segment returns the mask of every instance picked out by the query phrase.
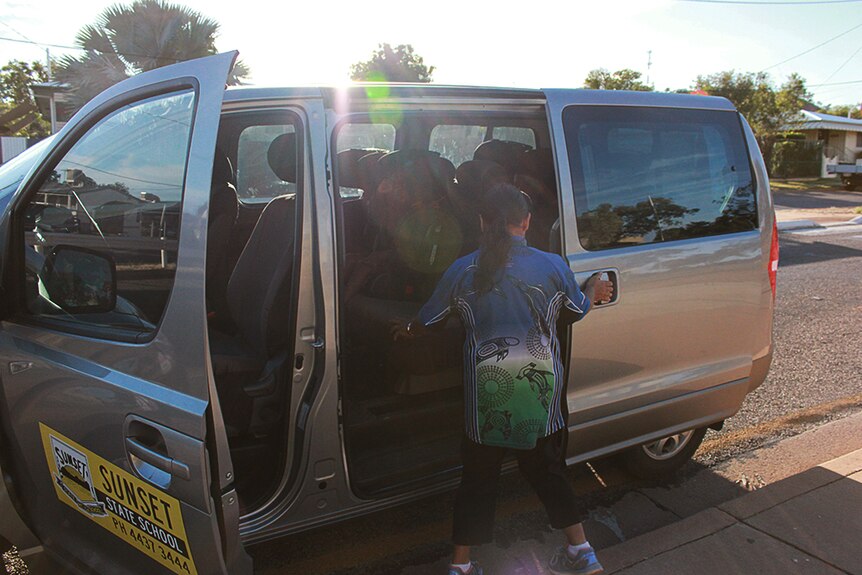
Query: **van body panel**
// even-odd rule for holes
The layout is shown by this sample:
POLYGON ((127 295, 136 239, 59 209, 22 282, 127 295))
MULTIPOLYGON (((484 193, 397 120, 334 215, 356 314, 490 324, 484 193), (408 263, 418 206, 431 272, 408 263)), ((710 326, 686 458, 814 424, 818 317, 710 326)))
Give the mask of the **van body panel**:
MULTIPOLYGON (((771 230, 772 205, 754 158, 752 166, 758 187, 758 230, 590 251, 586 250, 579 239, 570 157, 562 111, 580 106, 675 107, 738 115, 727 100, 697 96, 584 91, 547 91, 549 119, 558 171, 565 255, 575 273, 609 269, 618 270, 615 305, 595 307, 590 317, 572 328, 568 394, 571 457, 619 442, 618 428, 609 422, 663 402, 749 378, 756 355, 770 345, 762 336, 765 326, 771 326, 771 292, 766 271, 771 230), (606 442, 600 439, 603 429, 607 433, 606 442)), ((631 437, 641 437, 692 423, 691 406, 682 401, 678 410, 671 403, 662 408, 664 422, 632 416, 622 428, 631 437)), ((727 404, 717 400, 712 416, 708 411, 709 402, 699 402, 698 421, 707 425, 728 416, 727 404)), ((729 395, 739 401, 732 412, 738 410, 744 395, 729 395)), ((742 126, 737 137, 749 139, 742 126)))
POLYGON ((738 411, 749 388, 748 377, 698 391, 677 396, 673 398, 648 404, 644 406, 570 426, 571 439, 575 446, 566 461, 569 465, 593 459, 688 430, 707 426, 732 416, 738 411), (641 432, 636 437, 630 433, 633 429, 641 432))
MULTIPOLYGON (((44 324, 24 312, 4 318, 0 332, 0 363, 20 365, 19 371, 3 372, 2 401, 4 433, 11 447, 12 472, 31 527, 52 553, 103 573, 171 572, 156 560, 159 545, 169 541, 187 552, 185 557, 199 573, 250 572, 250 560, 239 550, 223 551, 219 507, 237 503, 212 499, 209 446, 220 440, 208 431, 206 418, 210 400, 203 274, 212 159, 225 80, 237 53, 229 53, 166 67, 121 82, 87 104, 60 133, 43 161, 23 183, 12 209, 17 209, 33 198, 46 173, 105 118, 149 101, 169 105, 174 94, 194 94, 193 119, 190 124, 178 234, 176 272, 161 323, 150 340, 140 344, 114 339, 109 330, 103 339, 44 324), (133 541, 122 541, 129 528, 105 522, 117 501, 99 500, 107 492, 149 518, 151 533, 133 541), (50 470, 69 458, 77 452, 77 484, 86 491, 73 497, 50 470), (137 495, 149 493, 150 501, 162 498, 163 515, 120 496, 117 485, 141 485, 137 495), (172 461, 170 475, 132 454, 157 462, 172 461), (155 523, 171 520, 173 532, 156 532, 155 523), (140 483, 122 483, 120 472, 140 483), (46 440, 60 447, 48 452, 46 440)), ((17 293, 21 275, 12 277, 5 276, 7 293, 17 293)), ((24 247, 19 239, 5 244, 7 250, 24 247)), ((74 242, 78 236, 70 235, 58 242, 74 242)), ((141 530, 145 523, 130 519, 141 530)))
POLYGON ((774 299, 768 277, 770 262, 770 251, 772 240, 772 234, 776 221, 773 201, 765 163, 752 129, 744 117, 740 116, 756 182, 759 209, 758 213, 761 245, 761 255, 759 277, 764 278, 755 319, 751 325, 753 339, 752 344, 753 358, 760 361, 758 372, 764 376, 753 385, 760 385, 765 377, 773 353, 773 335, 774 299))

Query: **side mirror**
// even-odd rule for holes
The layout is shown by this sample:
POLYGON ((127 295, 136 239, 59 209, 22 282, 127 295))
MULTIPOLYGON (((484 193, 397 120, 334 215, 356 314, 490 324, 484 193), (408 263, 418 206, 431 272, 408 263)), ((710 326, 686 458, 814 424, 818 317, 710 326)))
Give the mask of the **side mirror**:
POLYGON ((101 313, 113 311, 116 305, 116 270, 114 261, 106 254, 83 248, 65 245, 53 247, 43 266, 42 281, 51 301, 65 311, 71 313, 101 313))

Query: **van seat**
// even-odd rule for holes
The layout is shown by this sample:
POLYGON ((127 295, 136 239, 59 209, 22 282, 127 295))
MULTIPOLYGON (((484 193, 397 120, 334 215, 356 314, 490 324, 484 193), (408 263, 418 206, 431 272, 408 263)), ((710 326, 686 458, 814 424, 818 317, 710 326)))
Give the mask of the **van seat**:
POLYGON ((372 190, 376 187, 374 169, 377 160, 387 152, 372 148, 364 149, 346 149, 337 154, 338 186, 362 190, 362 196, 354 199, 343 199, 340 206, 343 225, 344 243, 345 248, 348 253, 365 253, 369 252, 371 240, 368 219, 367 207, 372 190))
MULTIPOLYGON (((264 209, 232 272, 227 288, 227 303, 237 331, 231 335, 210 329, 210 351, 216 385, 229 436, 269 433, 282 413, 281 397, 283 370, 289 368, 289 346, 293 324, 290 314, 292 307, 291 295, 296 228, 296 199, 294 195, 284 195, 272 199, 264 209)), ((296 178, 296 157, 295 134, 285 134, 272 141, 268 156, 273 172, 282 178, 296 178)))
POLYGON ((524 153, 514 179, 514 184, 531 197, 533 207, 531 225, 527 232, 527 239, 530 246, 545 251, 552 251, 553 247, 548 241, 553 224, 558 218, 559 212, 556 183, 556 173, 551 149, 531 149, 524 153))
MULTIPOLYGON (((435 377, 420 383, 421 375, 437 373, 444 367, 458 364, 463 336, 454 338, 454 354, 451 331, 423 339, 422 347, 406 341, 391 342, 391 321, 411 318, 432 292, 442 274, 461 253, 463 248, 461 224, 454 214, 449 200, 455 185, 455 168, 450 162, 427 150, 400 150, 381 157, 377 162, 378 178, 381 183, 370 197, 368 208, 370 220, 376 231, 373 252, 385 257, 387 266, 377 270, 347 302, 347 323, 351 341, 368 345, 374 356, 399 374, 398 389, 403 393, 420 393, 433 390, 441 383, 435 377), (399 185, 384 192, 391 196, 383 196, 382 187, 387 178, 398 178, 399 185)), ((445 385, 458 384, 446 381, 445 385)))
POLYGON ((206 292, 208 312, 213 312, 218 319, 228 315, 226 295, 227 284, 235 262, 230 255, 230 243, 237 217, 239 204, 236 189, 234 185, 235 179, 233 167, 227 155, 217 148, 215 154, 211 188, 206 251, 206 292))
POLYGON ((524 173, 527 169, 526 165, 527 159, 525 153, 533 149, 531 146, 518 142, 503 140, 493 139, 484 142, 477 147, 473 155, 473 160, 482 160, 495 162, 500 165, 512 176, 518 173, 524 173))

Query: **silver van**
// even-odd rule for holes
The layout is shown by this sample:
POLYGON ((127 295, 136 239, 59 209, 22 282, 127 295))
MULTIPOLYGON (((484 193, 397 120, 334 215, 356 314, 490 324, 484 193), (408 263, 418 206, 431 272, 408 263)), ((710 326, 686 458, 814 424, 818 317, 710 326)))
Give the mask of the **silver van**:
MULTIPOLYGON (((512 181, 534 199, 530 244, 565 257, 580 279, 601 271, 615 283, 615 297, 562 336, 567 349, 570 464, 622 451, 634 471, 650 477, 672 471, 692 455, 708 427, 718 428, 765 378, 770 362, 778 243, 766 170, 750 127, 728 100, 674 94, 374 84, 339 88, 224 88, 235 52, 161 68, 126 80, 89 102, 54 139, 0 171, 2 295, 0 299, 0 466, 0 534, 22 547, 40 542, 64 565, 100 573, 251 573, 252 565, 243 545, 330 523, 452 488, 459 479, 458 442, 462 431, 461 328, 455 321, 429 339, 392 342, 389 323, 415 313, 453 259, 477 248, 477 200, 494 181, 512 181)), ((505 353, 505 341, 481 353, 505 353)))

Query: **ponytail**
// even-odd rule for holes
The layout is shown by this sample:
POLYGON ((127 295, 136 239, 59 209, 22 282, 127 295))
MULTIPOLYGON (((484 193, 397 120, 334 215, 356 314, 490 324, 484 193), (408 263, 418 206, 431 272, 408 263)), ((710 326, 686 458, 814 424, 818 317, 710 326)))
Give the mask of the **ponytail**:
POLYGON ((474 289, 481 294, 490 291, 494 286, 496 276, 508 261, 512 242, 508 227, 520 224, 531 211, 530 197, 511 184, 503 183, 492 187, 485 196, 482 209, 483 233, 477 263, 478 268, 474 277, 474 289))

